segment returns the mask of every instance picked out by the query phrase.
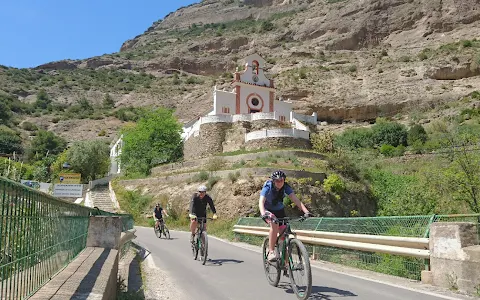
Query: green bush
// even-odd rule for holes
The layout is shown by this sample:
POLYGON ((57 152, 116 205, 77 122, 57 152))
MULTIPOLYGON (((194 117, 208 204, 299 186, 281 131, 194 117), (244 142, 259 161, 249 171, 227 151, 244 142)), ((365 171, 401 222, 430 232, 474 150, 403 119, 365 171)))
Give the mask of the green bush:
POLYGON ((355 180, 359 180, 360 176, 360 171, 350 158, 342 152, 339 151, 332 154, 327 161, 327 165, 329 169, 333 171, 338 172, 344 176, 355 180))
POLYGON ((386 156, 390 157, 394 156, 395 147, 391 145, 387 144, 383 144, 380 149, 380 153, 386 156))
POLYGON ((336 174, 329 174, 323 183, 323 186, 326 192, 335 194, 339 194, 345 191, 346 187, 345 183, 342 179, 341 177, 336 174))
POLYGON ((380 153, 388 157, 401 156, 404 154, 405 150, 405 146, 401 145, 395 147, 391 145, 385 144, 380 147, 380 153))
POLYGON ((38 127, 34 124, 30 122, 26 121, 24 122, 23 122, 21 126, 22 126, 22 129, 29 131, 34 131, 38 129, 38 127))
POLYGON ((317 134, 315 133, 311 134, 311 142, 314 150, 321 153, 333 152, 335 150, 334 143, 334 136, 332 132, 328 131, 324 131, 317 134))
POLYGON ((261 23, 261 31, 264 32, 273 30, 275 27, 275 25, 271 22, 267 20, 261 23))
POLYGON ((408 135, 406 127, 400 123, 387 121, 379 120, 376 124, 372 126, 372 138, 373 142, 377 145, 389 144, 395 147, 399 145, 407 146, 407 135, 408 135))
POLYGON ((417 124, 413 126, 412 126, 408 132, 407 139, 408 145, 413 145, 418 141, 422 143, 422 144, 426 142, 428 136, 423 126, 418 124, 417 124))
POLYGON ((334 141, 334 145, 337 146, 346 148, 350 149, 363 148, 373 147, 372 132, 369 128, 360 128, 358 129, 349 129, 345 130, 342 134, 336 136, 334 141))

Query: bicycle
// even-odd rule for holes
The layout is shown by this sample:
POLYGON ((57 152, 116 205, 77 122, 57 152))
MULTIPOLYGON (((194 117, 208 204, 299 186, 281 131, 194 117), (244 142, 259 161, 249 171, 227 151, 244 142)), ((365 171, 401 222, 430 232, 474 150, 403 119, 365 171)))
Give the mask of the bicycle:
POLYGON ((159 222, 159 226, 157 229, 155 225, 154 226, 154 231, 157 238, 161 238, 162 234, 162 232, 166 239, 170 239, 170 234, 168 229, 163 220, 159 222))
POLYGON ((268 261, 267 257, 269 249, 269 237, 267 236, 263 242, 263 262, 265 274, 270 285, 277 287, 281 276, 281 271, 284 271, 284 276, 289 277, 292 288, 298 299, 305 300, 310 296, 312 289, 312 276, 309 255, 303 243, 296 238, 296 234, 291 229, 289 221, 291 220, 300 221, 307 219, 303 216, 299 218, 278 218, 271 221, 278 224, 282 223, 286 226, 276 239, 275 249, 278 259, 273 262, 268 261), (306 277, 306 283, 301 286, 298 285, 294 277, 294 271, 299 271, 300 276, 306 277), (294 263, 293 254, 294 250, 297 250, 297 255, 299 259, 299 263, 294 263), (273 272, 271 277, 269 276, 270 267, 274 268, 273 272), (283 237, 284 239, 279 247, 279 242, 283 237), (295 236, 290 239, 290 235, 295 236))
POLYGON ((197 260, 199 252, 200 252, 200 261, 201 259, 203 266, 206 263, 208 255, 208 238, 207 233, 208 232, 204 231, 204 227, 206 219, 213 220, 215 220, 213 218, 197 217, 197 228, 195 234, 194 241, 191 246, 194 259, 195 260, 197 260))

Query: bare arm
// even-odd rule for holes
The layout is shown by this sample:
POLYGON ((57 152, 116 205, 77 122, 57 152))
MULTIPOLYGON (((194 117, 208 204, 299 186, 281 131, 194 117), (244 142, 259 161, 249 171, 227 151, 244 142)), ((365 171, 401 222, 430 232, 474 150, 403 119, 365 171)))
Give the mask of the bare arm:
POLYGON ((304 213, 309 213, 308 209, 305 206, 297 197, 293 191, 290 195, 288 195, 290 199, 294 202, 297 207, 301 209, 304 213))
POLYGON ((263 216, 265 213, 265 200, 266 200, 265 196, 260 196, 259 201, 259 208, 261 216, 263 216))

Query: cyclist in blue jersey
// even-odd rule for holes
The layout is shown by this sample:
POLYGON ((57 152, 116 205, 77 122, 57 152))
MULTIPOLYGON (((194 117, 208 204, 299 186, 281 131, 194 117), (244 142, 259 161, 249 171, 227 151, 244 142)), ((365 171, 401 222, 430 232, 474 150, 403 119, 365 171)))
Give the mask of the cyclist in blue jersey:
POLYGON ((303 211, 306 217, 311 216, 311 214, 302 202, 298 199, 293 190, 285 181, 286 177, 285 173, 279 170, 272 173, 271 178, 264 183, 259 200, 259 207, 262 218, 264 221, 270 224, 269 241, 269 252, 267 258, 270 261, 275 261, 277 258, 277 254, 274 249, 279 230, 287 226, 281 225, 271 222, 277 218, 286 218, 283 200, 286 195, 292 200, 301 211, 303 211))

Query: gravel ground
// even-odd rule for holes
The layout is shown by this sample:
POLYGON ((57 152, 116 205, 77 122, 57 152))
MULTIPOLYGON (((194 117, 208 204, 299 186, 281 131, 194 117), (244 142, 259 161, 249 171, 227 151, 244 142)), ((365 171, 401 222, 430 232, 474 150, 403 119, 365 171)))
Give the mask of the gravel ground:
POLYGON ((151 258, 150 254, 147 250, 135 243, 133 243, 132 247, 121 259, 119 263, 119 275, 123 280, 123 282, 126 286, 126 291, 123 298, 119 297, 119 299, 130 299, 135 300, 139 299, 154 300, 163 299, 188 300, 173 280, 169 277, 167 272, 157 267, 151 258))

